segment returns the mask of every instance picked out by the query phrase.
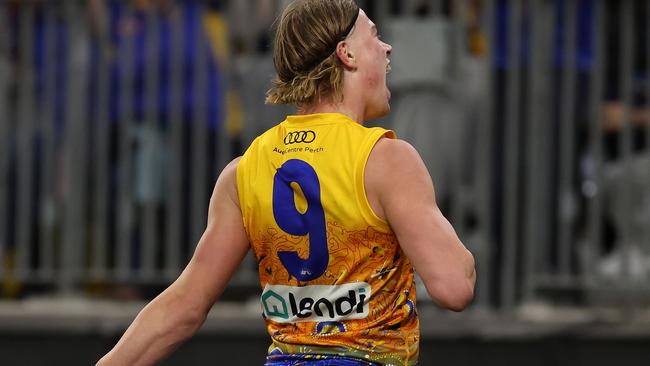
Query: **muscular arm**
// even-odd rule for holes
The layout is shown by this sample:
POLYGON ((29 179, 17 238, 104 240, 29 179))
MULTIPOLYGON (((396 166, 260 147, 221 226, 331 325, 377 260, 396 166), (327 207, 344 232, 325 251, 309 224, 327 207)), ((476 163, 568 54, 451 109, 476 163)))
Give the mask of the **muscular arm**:
POLYGON ((226 167, 216 183, 210 203, 207 227, 199 242, 193 257, 178 279, 144 308, 129 327, 114 348, 98 362, 98 365, 150 365, 155 364, 174 350, 197 331, 203 323, 211 307, 220 295, 247 252, 249 247, 242 221, 237 194, 236 179, 236 171, 238 160, 236 159, 226 167))
POLYGON ((422 279, 431 298, 442 307, 456 311, 461 311, 470 303, 473 298, 476 275, 473 256, 460 241, 453 228, 437 207, 433 185, 429 174, 417 151, 408 143, 401 140, 381 139, 374 148, 367 163, 365 180, 368 197, 371 205, 377 214, 388 222, 398 238, 400 245, 422 279))

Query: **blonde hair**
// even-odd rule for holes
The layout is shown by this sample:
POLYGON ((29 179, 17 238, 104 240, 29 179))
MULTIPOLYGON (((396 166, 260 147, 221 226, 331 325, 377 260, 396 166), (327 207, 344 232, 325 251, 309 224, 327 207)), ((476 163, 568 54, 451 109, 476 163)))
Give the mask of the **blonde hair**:
POLYGON ((335 51, 337 43, 347 37, 360 10, 353 0, 297 0, 290 4, 282 14, 277 29, 274 42, 274 63, 277 75, 270 90, 267 93, 266 104, 288 104, 300 107, 319 101, 324 98, 342 99, 342 93, 344 68, 335 51))

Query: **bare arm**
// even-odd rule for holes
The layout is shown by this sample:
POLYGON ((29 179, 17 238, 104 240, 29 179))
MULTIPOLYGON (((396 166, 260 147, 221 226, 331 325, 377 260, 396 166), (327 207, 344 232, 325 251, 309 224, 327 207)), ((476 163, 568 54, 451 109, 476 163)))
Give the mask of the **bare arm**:
POLYGON ((401 140, 381 139, 372 151, 366 167, 366 188, 371 205, 378 215, 389 223, 396 235, 400 245, 422 279, 429 294, 434 301, 441 306, 456 311, 462 311, 473 299, 476 276, 474 258, 461 242, 450 224, 440 211, 436 203, 433 185, 429 174, 417 151, 408 143, 401 140))
POLYGON ((207 228, 199 242, 193 257, 179 278, 142 310, 113 349, 99 361, 97 365, 152 365, 164 358, 195 333, 203 323, 211 307, 220 295, 247 252, 249 247, 243 224, 237 195, 236 178, 237 158, 226 167, 216 183, 210 203, 207 228))

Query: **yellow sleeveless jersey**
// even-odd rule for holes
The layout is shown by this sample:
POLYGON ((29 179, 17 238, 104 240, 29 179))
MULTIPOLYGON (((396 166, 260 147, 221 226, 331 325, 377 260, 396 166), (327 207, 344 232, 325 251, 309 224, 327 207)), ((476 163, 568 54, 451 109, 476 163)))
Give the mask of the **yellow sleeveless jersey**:
POLYGON ((259 276, 263 292, 261 298, 263 315, 273 342, 268 352, 335 355, 353 357, 387 365, 413 365, 418 360, 419 325, 415 307, 416 298, 412 266, 405 256, 388 224, 375 215, 366 198, 364 186, 364 169, 373 146, 382 137, 395 138, 394 132, 379 128, 366 128, 341 114, 327 113, 301 116, 291 116, 256 139, 240 160, 237 172, 238 190, 244 225, 259 267, 259 276))

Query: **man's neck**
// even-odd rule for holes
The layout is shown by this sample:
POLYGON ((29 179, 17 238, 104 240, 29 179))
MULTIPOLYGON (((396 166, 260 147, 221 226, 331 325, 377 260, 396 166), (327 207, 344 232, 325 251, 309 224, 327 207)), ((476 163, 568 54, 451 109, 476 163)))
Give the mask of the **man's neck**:
POLYGON ((320 102, 305 106, 299 109, 298 113, 301 114, 333 113, 338 113, 343 114, 350 118, 358 123, 363 125, 364 121, 364 116, 363 109, 359 107, 355 108, 344 101, 338 103, 328 102, 320 102))

